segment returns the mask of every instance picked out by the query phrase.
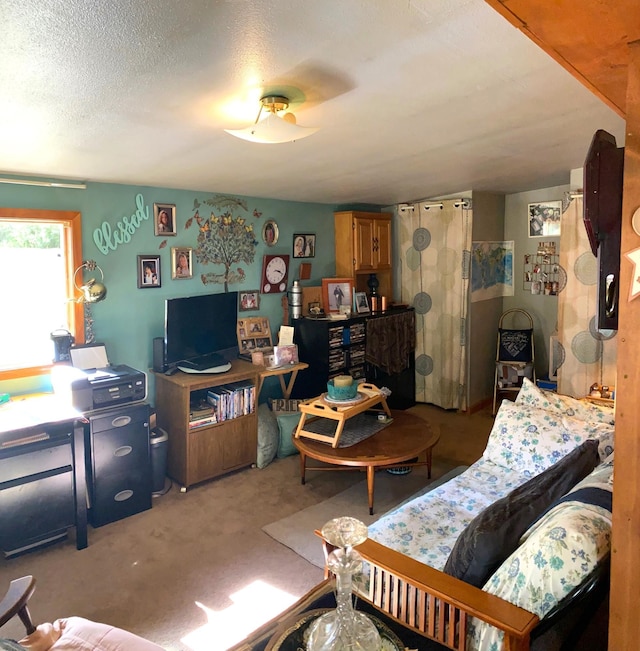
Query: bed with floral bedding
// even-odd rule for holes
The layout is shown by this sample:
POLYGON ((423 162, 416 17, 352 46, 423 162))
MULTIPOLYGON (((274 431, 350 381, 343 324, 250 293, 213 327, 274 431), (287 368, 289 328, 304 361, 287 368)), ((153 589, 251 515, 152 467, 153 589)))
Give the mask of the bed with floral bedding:
POLYGON ((561 604, 607 560, 610 548, 614 418, 614 409, 546 391, 526 379, 515 402, 505 400, 500 406, 482 458, 445 484, 405 502, 369 526, 369 540, 359 547, 369 569, 366 598, 443 646, 466 651, 496 651, 500 649, 530 649, 530 636, 542 618, 561 604))

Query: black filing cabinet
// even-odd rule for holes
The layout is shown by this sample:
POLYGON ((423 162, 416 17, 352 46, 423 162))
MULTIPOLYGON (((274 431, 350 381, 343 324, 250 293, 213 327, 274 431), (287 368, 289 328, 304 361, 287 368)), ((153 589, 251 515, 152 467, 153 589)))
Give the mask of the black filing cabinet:
POLYGON ((151 508, 152 492, 149 428, 150 407, 146 403, 118 407, 87 416, 89 423, 86 429, 87 480, 89 495, 89 521, 95 528, 151 508))

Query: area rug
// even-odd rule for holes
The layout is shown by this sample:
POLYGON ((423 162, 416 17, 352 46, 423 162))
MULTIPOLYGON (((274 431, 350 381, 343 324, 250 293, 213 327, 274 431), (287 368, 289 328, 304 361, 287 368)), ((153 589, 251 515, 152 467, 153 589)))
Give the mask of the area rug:
POLYGON ((464 471, 468 466, 459 466, 429 482, 423 473, 415 472, 401 476, 395 475, 382 471, 376 473, 374 499, 374 515, 369 515, 366 481, 364 480, 330 498, 263 527, 262 530, 277 541, 288 547, 311 563, 321 568, 325 567, 321 540, 314 534, 314 530, 319 529, 331 519, 342 516, 350 516, 358 519, 368 525, 372 524, 386 512, 421 493, 427 492, 440 485, 464 471))

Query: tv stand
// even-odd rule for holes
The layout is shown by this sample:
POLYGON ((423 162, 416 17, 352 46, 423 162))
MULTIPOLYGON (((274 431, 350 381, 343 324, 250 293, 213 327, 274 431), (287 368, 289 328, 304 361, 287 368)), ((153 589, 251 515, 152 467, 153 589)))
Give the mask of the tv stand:
POLYGON ((168 475, 179 483, 182 491, 198 483, 256 463, 257 447, 257 397, 254 393, 253 412, 215 423, 205 423, 195 426, 191 419, 191 405, 205 397, 210 389, 241 383, 257 386, 261 367, 241 360, 234 360, 228 373, 221 375, 211 375, 179 372, 170 376, 155 371, 155 401, 157 416, 157 425, 169 433, 167 467, 168 475))
POLYGON ((231 369, 231 362, 226 363, 218 366, 202 369, 198 368, 192 368, 188 366, 183 363, 181 363, 176 367, 180 370, 186 373, 199 374, 208 374, 206 373, 217 374, 226 372, 231 369))

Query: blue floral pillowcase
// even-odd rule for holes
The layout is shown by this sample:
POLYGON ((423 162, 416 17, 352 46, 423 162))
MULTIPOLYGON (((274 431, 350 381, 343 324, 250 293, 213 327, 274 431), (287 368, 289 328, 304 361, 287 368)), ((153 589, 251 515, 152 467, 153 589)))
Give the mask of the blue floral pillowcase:
POLYGON ((483 457, 495 464, 515 470, 529 477, 536 476, 551 466, 587 439, 595 439, 599 441, 599 454, 602 461, 611 451, 613 444, 613 428, 610 424, 601 422, 589 422, 529 405, 503 400, 496 416, 483 457))
POLYGON ((526 405, 562 414, 569 417, 589 422, 614 424, 614 408, 602 405, 598 405, 587 401, 541 389, 533 382, 525 377, 521 388, 514 403, 526 405))

